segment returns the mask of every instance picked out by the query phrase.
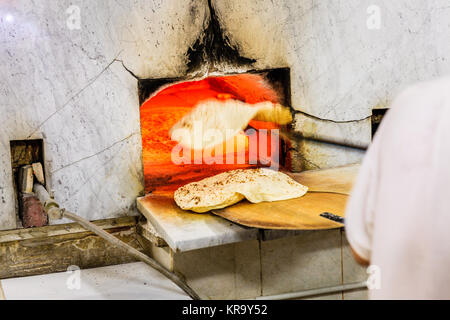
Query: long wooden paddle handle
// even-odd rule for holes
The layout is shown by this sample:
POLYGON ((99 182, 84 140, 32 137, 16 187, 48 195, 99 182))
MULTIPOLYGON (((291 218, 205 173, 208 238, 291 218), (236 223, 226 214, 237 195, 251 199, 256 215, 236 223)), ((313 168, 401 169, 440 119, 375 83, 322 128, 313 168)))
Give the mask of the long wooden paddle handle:
POLYGON ((281 125, 285 125, 291 123, 293 119, 292 118, 291 110, 287 107, 283 106, 279 104, 265 104, 258 105, 258 111, 253 119, 259 121, 272 122, 281 125))

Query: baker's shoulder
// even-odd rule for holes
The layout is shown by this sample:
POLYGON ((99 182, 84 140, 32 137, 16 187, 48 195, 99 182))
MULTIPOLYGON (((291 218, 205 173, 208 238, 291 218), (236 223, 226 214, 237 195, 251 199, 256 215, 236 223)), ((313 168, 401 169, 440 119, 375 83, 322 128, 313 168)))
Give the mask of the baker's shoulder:
POLYGON ((444 97, 450 97, 450 76, 445 76, 447 77, 443 77, 427 81, 415 83, 407 87, 397 96, 401 99, 408 99, 412 100, 417 101, 417 98, 420 98, 419 101, 427 101, 429 102, 436 99, 440 100, 444 97))
POLYGON ((446 104, 450 106, 450 76, 413 84, 412 84, 401 91, 392 102, 390 108, 393 112, 390 113, 417 112, 426 112, 438 104, 446 104))

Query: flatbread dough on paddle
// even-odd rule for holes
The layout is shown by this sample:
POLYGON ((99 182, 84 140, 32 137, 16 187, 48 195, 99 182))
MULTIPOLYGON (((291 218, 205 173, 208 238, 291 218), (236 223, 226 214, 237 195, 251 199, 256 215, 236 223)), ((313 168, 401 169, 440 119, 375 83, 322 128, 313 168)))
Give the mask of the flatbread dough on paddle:
POLYGON ((283 173, 263 168, 256 169, 239 169, 226 172, 210 177, 197 182, 190 183, 177 189, 174 194, 174 199, 177 205, 182 209, 201 213, 216 209, 221 209, 236 203, 245 198, 252 203, 257 203, 265 201, 277 201, 291 199, 300 197, 307 193, 308 188, 298 183, 287 175, 283 173))
POLYGON ((223 101, 211 99, 199 103, 193 110, 174 125, 169 132, 172 140, 179 142, 184 147, 197 150, 209 148, 224 142, 232 138, 248 126, 248 124, 252 119, 262 121, 273 122, 282 125, 292 122, 292 116, 289 108, 268 101, 255 104, 249 104, 236 100, 229 100, 223 101))

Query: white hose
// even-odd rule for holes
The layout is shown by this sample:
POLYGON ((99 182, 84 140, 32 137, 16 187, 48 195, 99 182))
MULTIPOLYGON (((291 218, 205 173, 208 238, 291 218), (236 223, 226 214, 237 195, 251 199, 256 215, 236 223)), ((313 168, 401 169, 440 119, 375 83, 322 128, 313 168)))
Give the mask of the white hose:
POLYGON ((200 297, 177 275, 169 271, 156 261, 145 254, 132 247, 89 221, 63 209, 59 208, 59 206, 50 196, 45 188, 37 182, 34 186, 34 190, 39 199, 44 204, 44 208, 50 219, 56 219, 67 218, 79 224, 89 231, 93 232, 111 244, 121 249, 137 259, 145 263, 154 269, 158 271, 171 280, 190 296, 193 300, 200 300, 200 297))

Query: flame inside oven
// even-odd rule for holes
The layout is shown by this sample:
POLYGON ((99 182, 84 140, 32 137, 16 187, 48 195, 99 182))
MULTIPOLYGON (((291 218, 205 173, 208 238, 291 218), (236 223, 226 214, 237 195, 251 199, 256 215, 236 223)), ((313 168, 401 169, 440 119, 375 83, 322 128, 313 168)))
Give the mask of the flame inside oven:
MULTIPOLYGON (((250 121, 249 127, 255 129, 252 136, 241 134, 223 144, 223 163, 208 164, 203 161, 192 163, 175 164, 171 159, 172 150, 177 146, 177 142, 171 140, 169 134, 171 127, 194 108, 198 102, 209 99, 225 100, 230 99, 239 100, 251 104, 266 101, 278 103, 280 99, 278 95, 264 80, 259 74, 239 74, 226 76, 210 77, 202 80, 177 83, 164 88, 145 101, 140 108, 143 149, 143 158, 146 193, 150 192, 162 194, 169 194, 184 184, 195 181, 226 171, 241 168, 246 168, 270 166, 279 161, 279 155, 272 151, 274 145, 280 146, 279 136, 271 135, 271 129, 280 129, 275 123, 256 121, 250 121), (267 141, 267 149, 261 152, 260 141, 267 141), (249 140, 257 142, 257 148, 249 148, 249 140), (257 159, 257 163, 250 161, 250 159, 257 159), (245 161, 236 161, 239 157, 245 161), (234 143, 231 147, 226 145, 230 143, 234 143), (272 139, 277 139, 276 145, 272 139), (235 160, 229 162, 230 157, 235 160)), ((191 154, 191 159, 202 159, 201 151, 182 150, 191 154)))

